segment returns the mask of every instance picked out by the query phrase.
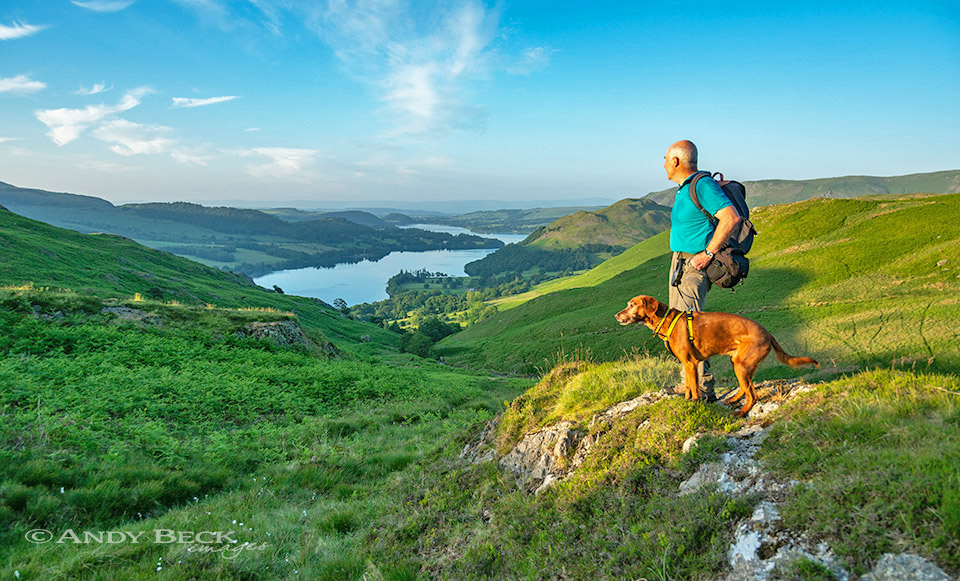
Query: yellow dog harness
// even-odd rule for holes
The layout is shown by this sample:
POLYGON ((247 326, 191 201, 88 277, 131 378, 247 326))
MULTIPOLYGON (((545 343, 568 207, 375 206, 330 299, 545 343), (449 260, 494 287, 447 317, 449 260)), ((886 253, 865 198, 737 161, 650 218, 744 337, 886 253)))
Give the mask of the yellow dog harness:
MULTIPOLYGON (((680 318, 685 316, 687 321, 688 337, 692 344, 694 338, 693 335, 693 314, 689 311, 677 311, 666 331, 662 338, 667 349, 672 355, 676 356, 669 344, 669 339, 676 325, 680 318)), ((659 337, 659 331, 669 316, 669 310, 654 330, 654 335, 659 337)))

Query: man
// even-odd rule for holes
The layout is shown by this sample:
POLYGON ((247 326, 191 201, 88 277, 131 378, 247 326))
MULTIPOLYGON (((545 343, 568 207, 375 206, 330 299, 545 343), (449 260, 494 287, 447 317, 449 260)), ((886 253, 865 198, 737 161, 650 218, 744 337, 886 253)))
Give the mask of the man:
MULTIPOLYGON (((741 219, 737 211, 715 180, 707 175, 698 180, 696 193, 703 208, 717 218, 718 222, 715 228, 706 217, 693 203, 689 191, 689 184, 694 174, 698 172, 698 154, 696 146, 691 141, 683 140, 671 145, 666 153, 664 166, 668 179, 680 185, 671 214, 670 246, 673 254, 670 272, 669 307, 684 311, 703 311, 705 304, 706 295, 711 286, 705 271, 715 255, 725 244, 741 219)), ((699 364, 698 371, 700 396, 709 401, 715 401, 714 378, 706 361, 699 364)), ((682 385, 674 389, 676 393, 684 393, 682 385)))

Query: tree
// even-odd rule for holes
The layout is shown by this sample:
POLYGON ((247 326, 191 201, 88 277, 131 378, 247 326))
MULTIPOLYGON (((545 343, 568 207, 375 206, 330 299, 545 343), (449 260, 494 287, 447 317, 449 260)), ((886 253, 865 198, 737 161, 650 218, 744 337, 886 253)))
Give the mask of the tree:
POLYGON ((346 314, 349 313, 349 308, 346 302, 343 298, 336 298, 333 302, 333 306, 342 313, 346 314))

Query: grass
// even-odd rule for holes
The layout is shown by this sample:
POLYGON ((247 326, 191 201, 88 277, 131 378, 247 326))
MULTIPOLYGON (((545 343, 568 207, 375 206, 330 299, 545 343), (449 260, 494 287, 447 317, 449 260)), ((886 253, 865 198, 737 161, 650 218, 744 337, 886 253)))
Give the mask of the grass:
MULTIPOLYGON (((725 556, 737 520, 750 514, 756 499, 746 497, 733 499, 713 492, 679 497, 671 492, 702 463, 715 459, 722 449, 722 438, 707 438, 694 454, 680 455, 681 443, 691 435, 705 431, 723 435, 740 424, 726 409, 672 398, 635 410, 603 427, 605 433, 586 461, 567 479, 537 495, 527 495, 491 461, 472 465, 446 453, 431 463, 431 471, 404 473, 395 485, 395 494, 404 501, 386 514, 368 539, 375 558, 375 573, 387 578, 506 578, 527 579, 560 578, 660 578, 713 579, 724 570, 725 556)), ((566 362, 522 398, 533 402, 533 393, 555 392, 554 403, 564 399, 565 392, 581 393, 583 376, 608 374, 593 363, 566 362)), ((517 410, 507 409, 496 438, 514 438, 516 423, 507 418, 517 410)), ((589 417, 586 410, 575 407, 563 419, 589 417)))
MULTIPOLYGON (((327 359, 303 350, 284 350, 266 341, 237 338, 222 331, 219 309, 181 306, 181 325, 105 324, 94 298, 83 312, 76 296, 64 318, 49 322, 6 303, 0 310, 0 413, 0 568, 5 579, 15 570, 24 578, 154 578, 161 563, 166 577, 203 579, 300 577, 332 580, 364 572, 367 559, 361 539, 390 501, 382 492, 396 474, 416 465, 458 434, 490 417, 505 397, 513 397, 526 382, 449 369, 414 357, 399 366, 360 359, 327 359), (248 550, 232 559, 188 552, 186 543, 30 544, 23 535, 39 527, 61 535, 65 531, 122 531, 154 535, 157 529, 185 531, 238 531, 239 542, 267 543, 269 550, 248 550), (189 313, 196 315, 192 325, 184 320, 189 313)), ((236 312, 241 317, 286 317, 283 313, 236 312)))
POLYGON ((884 370, 860 374, 833 382, 784 405, 760 456, 769 467, 804 482, 792 494, 782 512, 787 525, 796 530, 806 530, 829 542, 832 549, 849 563, 856 574, 865 574, 885 552, 919 552, 955 573, 960 569, 960 410, 960 384, 956 376, 918 374, 901 371, 884 370))
POLYGON ((619 402, 631 399, 645 392, 656 390, 671 382, 676 372, 674 364, 662 358, 652 358, 635 355, 619 361, 594 364, 580 358, 563 361, 556 365, 531 389, 508 404, 501 421, 497 437, 497 451, 503 453, 516 444, 522 435, 562 420, 569 420, 584 423, 597 413, 619 402))
MULTIPOLYGON (((710 579, 722 577, 735 523, 751 513, 757 499, 749 496, 727 497, 708 488, 694 495, 676 496, 677 486, 701 465, 717 459, 728 447, 724 436, 744 424, 723 407, 670 398, 638 409, 599 428, 604 434, 575 473, 537 495, 527 494, 493 462, 470 463, 457 458, 455 446, 429 461, 430 470, 402 473, 391 488, 401 502, 389 508, 365 539, 375 557, 366 571, 371 578, 657 578, 710 579), (681 443, 690 435, 707 433, 689 454, 680 454, 681 443)), ((827 541, 846 569, 863 576, 885 552, 911 552, 929 557, 950 574, 959 572, 960 522, 958 411, 960 385, 956 377, 886 370, 865 372, 838 379, 788 401, 778 414, 760 453, 764 468, 801 482, 780 507, 788 529, 827 541)), ((509 449, 519 432, 560 419, 588 420, 592 414, 579 404, 546 420, 566 394, 582 393, 582 380, 591 375, 611 375, 616 366, 579 361, 565 361, 506 410, 496 435, 499 452, 509 449)), ((822 565, 802 558, 781 571, 784 578, 821 579, 833 578, 822 565)), ((636 363, 633 358, 624 360, 623 370, 636 363)))

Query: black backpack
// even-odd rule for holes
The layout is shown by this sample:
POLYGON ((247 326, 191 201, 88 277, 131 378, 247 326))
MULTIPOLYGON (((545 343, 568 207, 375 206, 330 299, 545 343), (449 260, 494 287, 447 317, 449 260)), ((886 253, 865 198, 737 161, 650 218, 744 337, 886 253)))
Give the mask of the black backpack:
MULTIPOLYGON (((749 260, 745 255, 751 248, 756 232, 749 218, 749 210, 745 198, 745 187, 740 182, 724 179, 723 175, 718 172, 712 175, 719 185, 740 216, 741 221, 738 227, 707 267, 706 273, 712 283, 723 288, 730 288, 743 282, 749 272, 749 260)), ((693 175, 689 188, 690 195, 694 204, 706 217, 715 228, 719 220, 703 208, 699 201, 696 191, 697 182, 704 176, 710 176, 710 172, 699 172, 693 175)))

